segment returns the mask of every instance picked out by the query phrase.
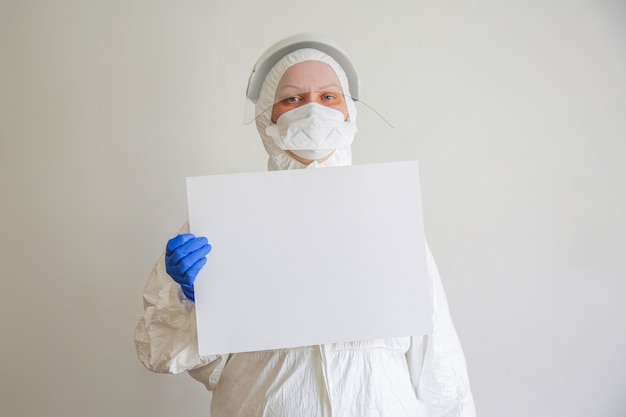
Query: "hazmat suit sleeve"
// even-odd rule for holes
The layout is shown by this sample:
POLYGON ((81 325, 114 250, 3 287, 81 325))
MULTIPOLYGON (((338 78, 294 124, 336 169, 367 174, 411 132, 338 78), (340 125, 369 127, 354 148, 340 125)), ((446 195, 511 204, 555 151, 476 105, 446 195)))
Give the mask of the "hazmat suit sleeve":
POLYGON ((428 417, 476 417, 475 406, 470 389, 465 357, 450 315, 444 289, 434 259, 427 245, 427 264, 433 292, 433 331, 431 335, 413 337, 411 347, 406 355, 412 382, 417 397, 422 403, 428 417))
MULTIPOLYGON (((141 362, 150 370, 155 372, 176 374, 186 371, 191 371, 192 376, 201 374, 205 385, 210 388, 217 383, 227 359, 227 355, 220 355, 200 356, 198 352, 197 341, 195 306, 193 302, 187 299, 178 284, 166 272, 163 252, 152 271, 143 291, 144 311, 137 325, 135 333, 135 343, 138 356, 141 362)), ((178 233, 189 233, 189 227, 187 223, 178 233)))

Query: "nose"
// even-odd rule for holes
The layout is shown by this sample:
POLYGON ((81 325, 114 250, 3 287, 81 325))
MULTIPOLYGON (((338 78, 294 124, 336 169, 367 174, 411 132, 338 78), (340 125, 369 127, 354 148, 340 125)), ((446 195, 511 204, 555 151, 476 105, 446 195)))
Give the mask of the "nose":
POLYGON ((308 92, 304 94, 303 95, 303 102, 306 104, 308 104, 312 102, 316 102, 318 100, 316 100, 314 95, 313 92, 308 92))

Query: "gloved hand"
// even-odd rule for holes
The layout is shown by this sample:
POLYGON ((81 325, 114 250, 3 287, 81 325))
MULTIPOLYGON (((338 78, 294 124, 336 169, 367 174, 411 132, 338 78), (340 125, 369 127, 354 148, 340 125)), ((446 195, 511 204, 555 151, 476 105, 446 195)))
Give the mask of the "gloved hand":
POLYGON ((166 271, 181 287, 186 297, 192 301, 195 301, 193 285, 198 273, 207 261, 206 255, 211 251, 211 246, 205 237, 196 237, 192 234, 181 234, 169 240, 166 247, 165 257, 166 271))

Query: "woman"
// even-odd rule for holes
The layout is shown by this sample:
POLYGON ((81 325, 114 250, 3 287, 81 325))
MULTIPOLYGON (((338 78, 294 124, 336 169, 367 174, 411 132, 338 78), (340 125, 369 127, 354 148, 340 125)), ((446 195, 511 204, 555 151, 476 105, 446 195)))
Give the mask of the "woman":
MULTIPOLYGON (((446 299, 434 261, 428 252, 428 268, 433 290, 433 334, 352 342, 255 352, 208 356, 198 356, 195 323, 193 283, 211 248, 206 238, 190 235, 186 225, 179 235, 168 242, 165 253, 156 265, 144 290, 145 310, 136 330, 136 347, 140 359, 149 370, 174 374, 186 371, 213 392, 211 411, 212 417, 257 416, 384 416, 388 417, 415 416, 474 416, 475 412, 462 350, 449 314, 446 299)), ((268 50, 257 63, 250 79, 247 96, 255 103, 257 128, 268 153, 270 170, 351 165, 351 145, 356 129, 356 109, 353 97, 358 96, 358 84, 355 71, 347 58, 332 42, 308 36, 296 36, 280 42, 268 50)))

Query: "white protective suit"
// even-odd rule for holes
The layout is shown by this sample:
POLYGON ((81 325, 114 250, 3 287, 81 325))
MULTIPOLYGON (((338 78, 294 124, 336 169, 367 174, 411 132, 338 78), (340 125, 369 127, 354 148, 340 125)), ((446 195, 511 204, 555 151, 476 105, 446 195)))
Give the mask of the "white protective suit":
MULTIPOLYGON (((423 417, 474 417, 475 410, 468 380, 464 356, 449 313, 446 298, 432 255, 428 251, 427 262, 433 293, 433 335, 361 341, 256 352, 209 356, 198 356, 194 303, 186 299, 179 286, 166 272, 163 254, 156 264, 144 290, 144 313, 137 326, 135 338, 138 355, 143 364, 151 371, 176 374, 186 371, 213 392, 211 417, 266 417, 273 416, 296 417, 423 417)), ((278 82, 288 67, 306 60, 320 60, 335 68, 345 94, 349 91, 346 76, 339 65, 329 56, 316 50, 308 49, 291 53, 278 62, 267 75, 256 106, 262 110, 271 107, 278 82)), ((269 156, 269 169, 303 168, 304 166, 276 147, 264 130, 270 122, 269 112, 262 112, 257 119, 257 127, 269 156)), ((322 166, 349 165, 351 161, 350 148, 336 151, 322 166)), ((349 118, 354 121, 357 117, 353 101, 348 99, 349 118)), ((179 232, 188 233, 187 225, 179 232)))

